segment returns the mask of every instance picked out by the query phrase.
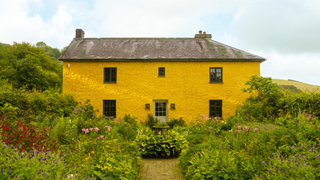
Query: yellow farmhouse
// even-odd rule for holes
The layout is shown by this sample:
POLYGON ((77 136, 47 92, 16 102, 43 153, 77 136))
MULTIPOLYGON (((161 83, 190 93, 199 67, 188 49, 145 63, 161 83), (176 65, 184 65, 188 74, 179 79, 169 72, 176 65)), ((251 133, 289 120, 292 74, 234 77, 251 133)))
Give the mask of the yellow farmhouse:
POLYGON ((226 45, 210 39, 212 35, 200 32, 193 38, 84 38, 84 30, 76 29, 76 36, 59 59, 63 62, 63 93, 74 94, 76 99, 82 102, 89 99, 95 108, 99 110, 99 114, 110 118, 119 117, 129 114, 136 117, 140 120, 144 121, 149 113, 164 122, 174 118, 182 118, 188 123, 200 115, 205 115, 209 117, 220 117, 224 119, 234 114, 237 105, 245 100, 246 96, 241 91, 249 77, 255 75, 260 75, 260 63, 266 59, 226 45))

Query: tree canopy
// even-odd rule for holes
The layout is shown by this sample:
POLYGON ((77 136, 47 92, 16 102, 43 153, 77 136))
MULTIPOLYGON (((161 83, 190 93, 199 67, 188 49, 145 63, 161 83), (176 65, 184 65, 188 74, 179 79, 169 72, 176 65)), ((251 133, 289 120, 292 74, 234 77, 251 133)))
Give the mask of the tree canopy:
POLYGON ((62 63, 57 60, 61 53, 59 49, 50 47, 43 42, 38 42, 35 46, 25 42, 19 43, 14 42, 13 45, 4 44, 0 43, 0 78, 9 80, 7 81, 12 84, 14 88, 18 88, 25 87, 29 89, 35 88, 39 90, 45 90, 51 87, 60 87, 62 84, 62 63))

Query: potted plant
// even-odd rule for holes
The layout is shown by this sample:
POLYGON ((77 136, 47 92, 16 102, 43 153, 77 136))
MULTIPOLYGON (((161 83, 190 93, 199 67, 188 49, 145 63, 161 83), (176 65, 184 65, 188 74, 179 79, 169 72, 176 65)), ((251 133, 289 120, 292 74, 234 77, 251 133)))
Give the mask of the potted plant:
POLYGON ((160 122, 156 124, 153 126, 153 128, 156 132, 158 134, 166 134, 167 130, 169 127, 166 122, 160 122))

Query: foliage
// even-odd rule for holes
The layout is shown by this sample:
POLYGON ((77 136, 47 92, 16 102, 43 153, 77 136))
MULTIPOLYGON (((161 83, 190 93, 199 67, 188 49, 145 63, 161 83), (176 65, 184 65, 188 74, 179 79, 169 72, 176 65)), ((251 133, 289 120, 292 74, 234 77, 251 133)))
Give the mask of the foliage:
POLYGON ((1 168, 0 177, 1 180, 10 179, 59 179, 61 178, 68 179, 68 175, 72 173, 79 179, 83 179, 86 177, 80 176, 81 173, 71 167, 66 166, 65 158, 65 154, 60 154, 56 152, 50 151, 40 151, 36 150, 24 151, 21 152, 16 148, 12 146, 8 146, 3 143, 0 143, 0 170, 1 168))
POLYGON ((311 93, 303 92, 297 93, 286 90, 286 91, 279 89, 275 83, 272 83, 272 78, 268 78, 253 76, 245 84, 250 86, 242 91, 251 93, 251 96, 241 105, 239 107, 236 113, 241 117, 241 120, 250 121, 258 121, 260 122, 268 120, 269 121, 274 121, 277 117, 281 117, 289 113, 296 115, 300 112, 304 112, 313 113, 320 118, 320 93, 316 92, 311 93))
POLYGON ((138 126, 136 119, 137 119, 136 117, 132 117, 129 115, 125 114, 125 115, 121 121, 121 119, 115 123, 117 128, 117 132, 121 135, 124 140, 133 141, 135 138, 137 134, 138 126))
POLYGON ((320 169, 319 168, 320 162, 319 155, 320 157, 319 143, 305 143, 300 144, 296 146, 291 146, 287 148, 292 152, 288 155, 283 155, 278 152, 274 153, 274 155, 270 156, 270 161, 266 162, 262 161, 263 168, 261 172, 255 174, 255 177, 258 179, 262 177, 265 179, 319 179, 320 177, 319 173, 320 169))
POLYGON ((302 91, 295 86, 293 85, 278 85, 278 87, 283 89, 284 90, 288 90, 294 93, 301 93, 302 91))
POLYGON ((244 84, 250 86, 242 91, 245 92, 251 93, 251 97, 247 98, 245 102, 238 111, 237 113, 244 118, 249 119, 247 120, 252 120, 254 119, 258 121, 262 121, 267 117, 278 114, 277 113, 277 105, 278 99, 282 97, 283 94, 279 91, 278 86, 274 83, 272 83, 272 79, 270 78, 259 77, 256 75, 250 77, 250 81, 248 81, 244 84))
POLYGON ((59 139, 57 142, 53 139, 48 137, 49 131, 50 133, 51 128, 40 130, 37 130, 36 127, 26 124, 20 120, 18 121, 16 126, 10 125, 8 121, 7 121, 4 116, 0 121, 1 138, 2 142, 6 143, 6 145, 12 145, 15 147, 19 147, 18 151, 22 152, 24 150, 29 151, 35 148, 40 151, 49 149, 52 151, 58 151, 56 150, 60 147, 59 143, 59 139))
POLYGON ((155 126, 161 126, 164 127, 169 125, 165 122, 159 122, 154 125, 155 126))
POLYGON ((105 178, 114 179, 135 179, 139 176, 137 172, 139 167, 140 158, 140 154, 136 145, 125 141, 119 142, 118 139, 114 139, 112 133, 116 132, 116 130, 112 131, 113 128, 109 126, 105 126, 102 128, 94 128, 84 129, 79 141, 78 148, 80 154, 84 153, 85 159, 84 173, 91 174, 98 179, 107 179, 105 178))
POLYGON ((145 122, 145 125, 151 128, 156 124, 160 122, 157 118, 154 118, 152 114, 148 114, 147 119, 145 122))
POLYGON ((188 147, 188 143, 186 139, 181 135, 177 132, 173 130, 169 130, 166 134, 158 135, 156 134, 152 131, 142 131, 145 133, 139 134, 138 134, 135 140, 138 146, 139 146, 139 150, 142 156, 145 157, 174 157, 179 155, 182 151, 188 147))
POLYGON ((167 122, 167 124, 172 130, 175 126, 179 126, 184 127, 186 126, 186 124, 182 117, 178 118, 180 119, 171 118, 171 120, 167 122))
POLYGON ((9 80, 7 81, 12 84, 14 88, 19 88, 24 87, 30 90, 36 88, 39 90, 46 90, 50 88, 57 87, 61 87, 62 83, 62 63, 56 60, 56 56, 60 55, 59 49, 54 49, 48 46, 41 47, 37 47, 30 44, 24 42, 20 44, 16 42, 12 45, 1 44, 0 49, 0 64, 1 68, 0 73, 0 78, 9 80), (49 53, 50 56, 48 56, 48 52, 54 52, 55 56, 49 53))
MULTIPOLYGON (((69 116, 74 113, 74 111, 78 104, 72 95, 55 93, 51 92, 47 90, 43 92, 33 91, 26 91, 22 89, 8 89, 6 90, 0 91, 0 109, 2 113, 11 114, 15 117, 28 119, 38 117, 36 121, 42 121, 46 118, 52 119, 56 116, 69 116), (7 110, 2 108, 6 106, 7 110), (8 110, 11 109, 12 111, 8 110)), ((80 103, 80 107, 85 108, 86 117, 89 118, 93 116, 93 106, 87 103, 88 104, 81 105, 80 103)))

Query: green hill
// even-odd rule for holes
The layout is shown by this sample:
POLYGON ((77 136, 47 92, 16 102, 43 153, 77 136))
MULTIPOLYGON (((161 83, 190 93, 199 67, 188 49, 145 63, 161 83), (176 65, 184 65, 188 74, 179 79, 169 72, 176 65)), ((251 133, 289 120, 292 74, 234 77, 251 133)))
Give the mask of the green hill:
POLYGON ((298 89, 302 91, 316 92, 314 91, 320 92, 320 86, 314 85, 309 84, 293 80, 286 80, 276 79, 272 79, 273 83, 275 83, 279 85, 279 86, 283 85, 290 86, 290 85, 294 86, 298 89))

